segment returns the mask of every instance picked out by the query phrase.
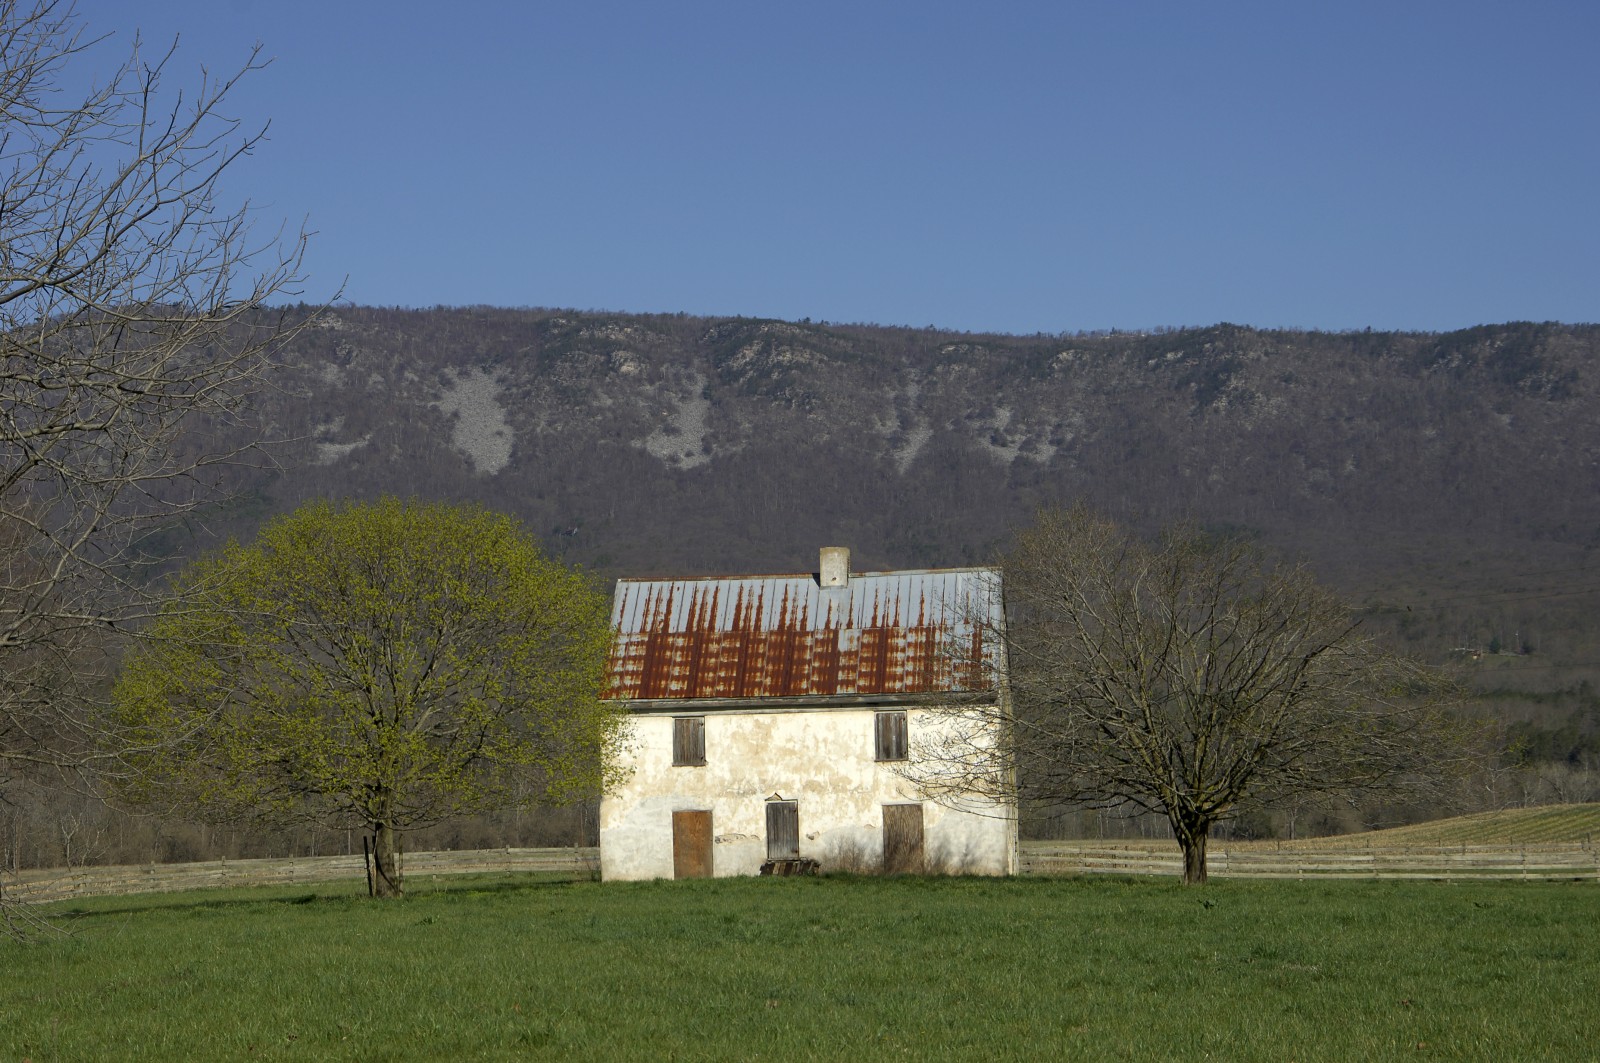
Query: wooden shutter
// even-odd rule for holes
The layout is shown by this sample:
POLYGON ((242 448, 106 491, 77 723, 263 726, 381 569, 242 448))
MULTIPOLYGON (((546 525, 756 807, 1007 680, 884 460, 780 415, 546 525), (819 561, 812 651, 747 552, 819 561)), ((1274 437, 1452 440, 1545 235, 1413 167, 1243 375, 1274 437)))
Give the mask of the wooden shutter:
POLYGON ((907 759, 908 740, 906 711, 883 711, 875 714, 875 759, 879 761, 897 761, 907 759))
POLYGON ((799 857, 798 802, 790 801, 769 801, 766 806, 767 826, 767 860, 795 859, 799 857))
POLYGON ((710 878, 713 874, 712 851, 712 814, 710 810, 685 810, 672 813, 674 878, 710 878))
POLYGON ((924 870, 924 843, 923 810, 921 804, 892 804, 883 806, 883 865, 885 874, 920 873, 924 870))
POLYGON ((673 766, 704 766, 706 762, 705 753, 704 717, 679 717, 673 719, 673 766))

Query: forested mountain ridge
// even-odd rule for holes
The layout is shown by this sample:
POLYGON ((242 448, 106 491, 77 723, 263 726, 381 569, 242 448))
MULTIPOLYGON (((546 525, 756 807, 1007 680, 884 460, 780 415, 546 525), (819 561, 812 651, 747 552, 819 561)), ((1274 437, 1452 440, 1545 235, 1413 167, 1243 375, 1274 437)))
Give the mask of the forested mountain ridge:
POLYGON ((808 570, 821 544, 850 545, 856 568, 950 566, 989 560, 1038 506, 1081 501, 1150 529, 1179 518, 1247 534, 1310 566, 1364 610, 1367 623, 1431 662, 1459 661, 1479 685, 1513 698, 1496 711, 1553 720, 1582 715, 1581 730, 1600 746, 1600 700, 1575 685, 1600 679, 1600 562, 1600 326, 1512 323, 1443 334, 1264 331, 1229 325, 1148 333, 1010 336, 750 319, 483 308, 404 310, 339 306, 323 314, 281 354, 285 366, 260 397, 255 419, 275 467, 249 474, 240 498, 199 534, 177 528, 153 547, 184 557, 224 535, 249 536, 262 519, 310 497, 369 497, 385 493, 478 502, 520 516, 555 552, 604 576, 808 570))
POLYGON ((1586 622, 1600 575, 1589 563, 1600 536, 1600 326, 1515 323, 1442 334, 1263 331, 1229 325, 1161 332, 1018 337, 758 320, 471 308, 412 311, 338 306, 297 338, 259 412, 280 469, 249 485, 258 504, 222 526, 246 535, 254 519, 310 496, 410 495, 475 500, 520 516, 557 552, 606 574, 804 570, 822 543, 851 545, 857 568, 954 565, 986 559, 1037 506, 1079 500, 1149 526, 1181 518, 1246 531, 1312 566, 1377 616, 1388 615, 1426 657, 1495 642, 1578 666, 1592 641, 1586 622))
MULTIPOLYGON (((1146 333, 1011 336, 751 319, 482 308, 417 310, 335 307, 297 337, 258 412, 279 471, 259 475, 216 530, 247 536, 261 518, 308 497, 392 494, 475 501, 519 516, 558 554, 606 576, 809 570, 821 545, 849 545, 856 569, 960 565, 989 560, 1039 506, 1081 501, 1150 529, 1181 518, 1246 534, 1309 566, 1358 605, 1368 628, 1429 662, 1452 666, 1476 691, 1479 707, 1506 722, 1507 762, 1550 765, 1515 776, 1527 800, 1600 798, 1600 363, 1600 325, 1510 323, 1441 334, 1265 331, 1230 325, 1146 333)), ((198 545, 176 536, 168 546, 186 555, 198 545)))

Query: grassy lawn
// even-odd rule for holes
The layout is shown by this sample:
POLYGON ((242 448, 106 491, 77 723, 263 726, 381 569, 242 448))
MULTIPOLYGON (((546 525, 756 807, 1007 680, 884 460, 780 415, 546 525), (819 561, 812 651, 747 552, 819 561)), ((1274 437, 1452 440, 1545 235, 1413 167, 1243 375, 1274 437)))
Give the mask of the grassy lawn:
POLYGON ((356 896, 357 884, 104 898, 53 907, 71 937, 0 946, 0 1060, 481 1059, 1380 1059, 1575 1060, 1600 1058, 1600 890, 1594 883, 1216 882, 1198 891, 1155 879, 754 879, 607 885, 488 876, 415 883, 406 902, 381 905, 356 896))

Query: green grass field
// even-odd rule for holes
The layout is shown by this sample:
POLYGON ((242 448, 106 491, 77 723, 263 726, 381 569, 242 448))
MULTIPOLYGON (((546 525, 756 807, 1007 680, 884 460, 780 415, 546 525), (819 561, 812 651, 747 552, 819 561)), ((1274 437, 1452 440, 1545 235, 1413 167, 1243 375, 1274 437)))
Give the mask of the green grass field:
POLYGON ((1151 879, 755 879, 627 884, 514 880, 500 875, 416 883, 407 901, 382 905, 356 895, 357 884, 104 898, 51 909, 70 936, 0 944, 0 1060, 830 1059, 1582 1060, 1600 1057, 1600 889, 1593 883, 1215 882, 1200 890, 1151 879))

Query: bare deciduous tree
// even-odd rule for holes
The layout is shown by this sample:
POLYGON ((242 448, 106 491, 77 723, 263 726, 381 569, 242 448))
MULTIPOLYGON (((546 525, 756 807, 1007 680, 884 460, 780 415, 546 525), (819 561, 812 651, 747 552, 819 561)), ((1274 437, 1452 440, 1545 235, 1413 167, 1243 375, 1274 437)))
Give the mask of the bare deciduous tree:
POLYGON ((1249 807, 1294 795, 1336 798, 1383 788, 1425 786, 1468 759, 1465 728, 1448 712, 1448 682, 1420 665, 1384 652, 1359 631, 1346 604, 1301 568, 1271 563, 1257 547, 1239 538, 1215 538, 1191 528, 1174 529, 1155 543, 1081 509, 1043 514, 1004 560, 1012 708, 999 720, 969 706, 953 706, 948 739, 919 753, 923 787, 937 794, 1018 786, 1023 802, 1108 808, 1128 805, 1165 815, 1183 852, 1185 882, 1205 881, 1207 840, 1214 825, 1249 807), (999 759, 991 752, 990 735, 1006 734, 999 759))
POLYGON ((148 610, 139 587, 140 537, 213 497, 240 453, 218 445, 215 427, 236 417, 300 310, 266 310, 266 301, 294 294, 305 234, 252 236, 250 206, 224 204, 219 181, 265 134, 227 115, 223 106, 239 81, 264 65, 256 51, 229 77, 202 72, 190 91, 168 89, 175 46, 149 54, 138 40, 96 80, 92 70, 111 43, 89 35, 70 3, 53 0, 0 0, 0 759, 60 765, 84 744, 74 706, 94 674, 104 635, 148 610))

